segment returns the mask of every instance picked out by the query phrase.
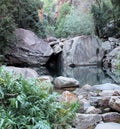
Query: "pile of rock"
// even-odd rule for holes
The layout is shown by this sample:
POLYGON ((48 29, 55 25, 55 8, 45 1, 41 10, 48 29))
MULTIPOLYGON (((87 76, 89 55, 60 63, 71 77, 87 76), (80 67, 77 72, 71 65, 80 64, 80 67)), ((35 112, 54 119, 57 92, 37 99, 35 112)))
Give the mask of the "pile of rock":
POLYGON ((62 43, 66 40, 64 39, 58 39, 54 37, 50 37, 45 40, 46 41, 47 41, 52 48, 53 50, 53 52, 55 55, 61 53, 63 50, 64 43, 62 43))
POLYGON ((118 59, 117 59, 120 54, 120 40, 119 39, 111 38, 113 37, 107 39, 109 40, 102 43, 102 48, 104 49, 105 53, 105 58, 103 60, 103 64, 105 68, 110 67, 115 68, 116 66, 116 62, 117 64, 118 59))
POLYGON ((108 129, 119 129, 120 127, 120 90, 120 86, 115 84, 105 83, 107 84, 96 85, 92 86, 88 85, 86 85, 81 88, 79 88, 74 91, 74 95, 79 98, 78 99, 80 104, 80 108, 79 110, 73 126, 75 129, 106 129, 107 127, 111 127, 108 129), (114 128, 112 128, 113 126, 114 124, 114 128))

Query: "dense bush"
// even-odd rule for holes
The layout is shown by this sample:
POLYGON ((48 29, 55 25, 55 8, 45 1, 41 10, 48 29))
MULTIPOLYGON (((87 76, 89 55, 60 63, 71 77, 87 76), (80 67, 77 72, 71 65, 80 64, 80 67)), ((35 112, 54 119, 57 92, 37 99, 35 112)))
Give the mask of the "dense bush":
POLYGON ((108 35, 113 36, 117 33, 119 33, 120 29, 120 1, 118 0, 99 0, 95 2, 97 3, 93 5, 92 10, 91 10, 93 14, 94 20, 95 25, 96 33, 99 37, 104 37, 108 35), (106 34, 106 31, 109 27, 110 28, 107 33, 109 32, 109 33, 111 34, 106 34), (109 31, 110 31, 112 32, 110 33, 109 31))
POLYGON ((0 0, 0 48, 5 44, 11 41, 12 38, 11 37, 13 36, 13 32, 16 26, 15 21, 13 17, 13 11, 15 11, 15 7, 14 9, 11 3, 12 3, 12 0, 0 0))
POLYGON ((82 11, 78 12, 73 11, 64 18, 66 19, 62 19, 58 27, 57 34, 59 38, 59 36, 62 37, 72 36, 79 35, 86 35, 93 34, 94 32, 94 24, 92 19, 92 15, 88 13, 83 13, 82 11))
POLYGON ((10 41, 14 38, 10 36, 14 35, 13 34, 14 29, 17 27, 31 30, 35 32, 37 34, 42 37, 45 37, 45 33, 43 24, 39 21, 38 14, 37 10, 43 7, 43 3, 39 1, 27 0, 0 0, 0 44, 2 44, 6 45, 6 43, 12 43, 15 41, 10 41))
POLYGON ((49 24, 47 28, 48 33, 53 32, 52 34, 57 37, 59 38, 62 37, 66 37, 70 36, 81 35, 86 34, 84 35, 93 34, 94 32, 94 24, 92 16, 88 11, 88 13, 84 13, 84 12, 78 9, 76 9, 71 5, 67 3, 64 3, 61 7, 58 14, 59 14, 56 20, 56 24, 52 25, 49 24))
POLYGON ((15 76, 11 73, 6 72, 3 68, 0 68, 0 129, 51 129, 66 129, 66 127, 70 124, 72 120, 75 115, 76 110, 78 106, 77 103, 67 104, 69 103, 59 102, 58 99, 58 95, 55 93, 49 93, 49 91, 44 87, 49 87, 48 83, 43 83, 39 81, 33 79, 31 80, 26 80, 24 79, 20 76, 15 76))

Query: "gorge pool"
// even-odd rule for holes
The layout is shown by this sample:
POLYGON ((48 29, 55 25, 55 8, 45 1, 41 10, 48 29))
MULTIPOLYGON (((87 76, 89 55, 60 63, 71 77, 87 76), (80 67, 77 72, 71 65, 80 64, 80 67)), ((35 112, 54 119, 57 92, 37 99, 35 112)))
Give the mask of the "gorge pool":
MULTIPOLYGON (((110 76, 110 74, 108 75, 105 69, 104 71, 102 67, 92 66, 83 66, 81 67, 73 67, 75 68, 68 67, 63 69, 59 68, 60 69, 56 68, 48 68, 48 69, 44 67, 35 69, 39 74, 40 75, 51 75, 53 77, 61 76, 70 77, 74 78, 80 82, 80 86, 82 86, 86 84, 93 85, 107 83, 117 83, 117 80, 116 82, 115 77, 110 76)), ((118 82, 119 84, 119 81, 118 82)))

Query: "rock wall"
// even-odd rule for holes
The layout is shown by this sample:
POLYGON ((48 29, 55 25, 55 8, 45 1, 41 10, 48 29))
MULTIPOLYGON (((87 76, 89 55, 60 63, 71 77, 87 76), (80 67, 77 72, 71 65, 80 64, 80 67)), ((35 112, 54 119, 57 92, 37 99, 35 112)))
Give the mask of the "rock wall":
POLYGON ((93 65, 97 65, 100 61, 101 63, 101 61, 103 57, 103 53, 104 53, 101 47, 101 41, 96 38, 97 37, 89 36, 80 36, 76 37, 72 39, 70 39, 64 42, 62 57, 61 62, 62 60, 63 67, 68 66, 78 66, 93 65))

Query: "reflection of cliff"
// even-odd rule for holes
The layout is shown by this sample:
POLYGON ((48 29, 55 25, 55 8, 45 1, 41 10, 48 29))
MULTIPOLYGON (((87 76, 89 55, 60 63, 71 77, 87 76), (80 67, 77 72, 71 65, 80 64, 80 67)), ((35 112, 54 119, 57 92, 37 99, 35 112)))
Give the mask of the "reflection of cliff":
POLYGON ((94 66, 85 66, 81 67, 73 67, 75 68, 68 67, 64 67, 64 69, 62 71, 62 75, 67 77, 71 77, 74 78, 80 82, 80 86, 82 86, 86 84, 87 83, 91 85, 100 84, 107 83, 111 83, 109 82, 113 83, 113 80, 104 74, 104 73, 101 68, 99 68, 96 66, 92 67, 94 66))

